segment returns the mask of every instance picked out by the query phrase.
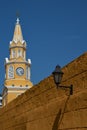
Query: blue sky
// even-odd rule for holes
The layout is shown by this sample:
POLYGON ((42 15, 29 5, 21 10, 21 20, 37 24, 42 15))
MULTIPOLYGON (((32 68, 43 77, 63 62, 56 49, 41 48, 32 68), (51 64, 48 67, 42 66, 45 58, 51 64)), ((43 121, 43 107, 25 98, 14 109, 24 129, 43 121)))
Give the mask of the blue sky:
POLYGON ((38 83, 40 81, 51 74, 57 64, 58 64, 62 67, 64 66, 82 54, 87 51, 87 0, 14 0, 16 1, 10 0, 0 0, 0 53, 0 90, 1 92, 4 81, 5 70, 4 65, 4 61, 5 57, 9 57, 9 44, 12 39, 15 25, 16 21, 16 13, 19 12, 20 16, 20 22, 22 29, 24 39, 27 43, 27 58, 31 58, 32 62, 31 74, 31 79, 34 84, 38 83))

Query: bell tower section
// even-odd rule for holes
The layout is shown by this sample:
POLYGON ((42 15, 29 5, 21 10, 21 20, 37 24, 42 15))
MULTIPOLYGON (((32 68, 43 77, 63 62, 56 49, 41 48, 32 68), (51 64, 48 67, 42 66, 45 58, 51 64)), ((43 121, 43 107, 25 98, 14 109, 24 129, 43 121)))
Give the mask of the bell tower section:
POLYGON ((22 93, 25 92, 25 91, 33 86, 32 82, 30 80, 30 73, 31 61, 30 59, 26 60, 26 43, 24 39, 23 38, 21 27, 20 23, 19 22, 19 18, 17 18, 17 21, 15 27, 13 38, 14 39, 10 42, 9 49, 10 54, 9 59, 7 58, 5 58, 5 76, 4 87, 5 85, 3 92, 3 105, 5 105, 12 100, 22 93))

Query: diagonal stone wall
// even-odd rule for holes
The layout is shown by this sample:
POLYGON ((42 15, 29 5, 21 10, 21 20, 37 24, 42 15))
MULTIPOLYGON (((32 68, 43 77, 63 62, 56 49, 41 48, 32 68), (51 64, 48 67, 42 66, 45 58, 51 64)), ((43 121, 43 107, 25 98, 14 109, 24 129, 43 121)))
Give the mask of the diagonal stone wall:
POLYGON ((87 52, 86 52, 78 58, 73 61, 64 67, 62 69, 64 73, 64 75, 61 86, 62 85, 68 85, 73 84, 74 88, 74 94, 70 96, 69 94, 69 90, 56 89, 53 79, 52 75, 48 77, 32 88, 16 98, 16 99, 11 102, 6 106, 1 109, 0 110, 0 130, 87 130, 87 52))

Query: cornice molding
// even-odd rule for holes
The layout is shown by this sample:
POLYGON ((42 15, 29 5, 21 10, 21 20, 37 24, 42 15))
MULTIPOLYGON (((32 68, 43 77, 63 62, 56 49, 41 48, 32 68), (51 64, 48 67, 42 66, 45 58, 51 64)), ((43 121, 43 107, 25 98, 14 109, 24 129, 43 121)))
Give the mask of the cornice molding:
POLYGON ((25 64, 29 66, 32 65, 27 61, 19 61, 21 62, 15 61, 10 61, 7 63, 5 63, 5 65, 12 64, 25 64))

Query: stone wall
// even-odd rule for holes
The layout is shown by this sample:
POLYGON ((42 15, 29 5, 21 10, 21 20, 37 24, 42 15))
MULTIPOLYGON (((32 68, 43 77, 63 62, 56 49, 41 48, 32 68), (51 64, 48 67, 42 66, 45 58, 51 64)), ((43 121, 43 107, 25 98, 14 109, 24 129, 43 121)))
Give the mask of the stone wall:
POLYGON ((18 97, 0 110, 0 130, 87 130, 87 53, 84 53, 84 54, 70 63, 64 67, 62 69, 64 73, 63 79, 61 85, 68 85, 73 84, 74 88, 74 90, 73 95, 69 95, 69 90, 61 89, 59 88, 57 89, 54 83, 52 75, 45 79, 35 86, 18 97))

